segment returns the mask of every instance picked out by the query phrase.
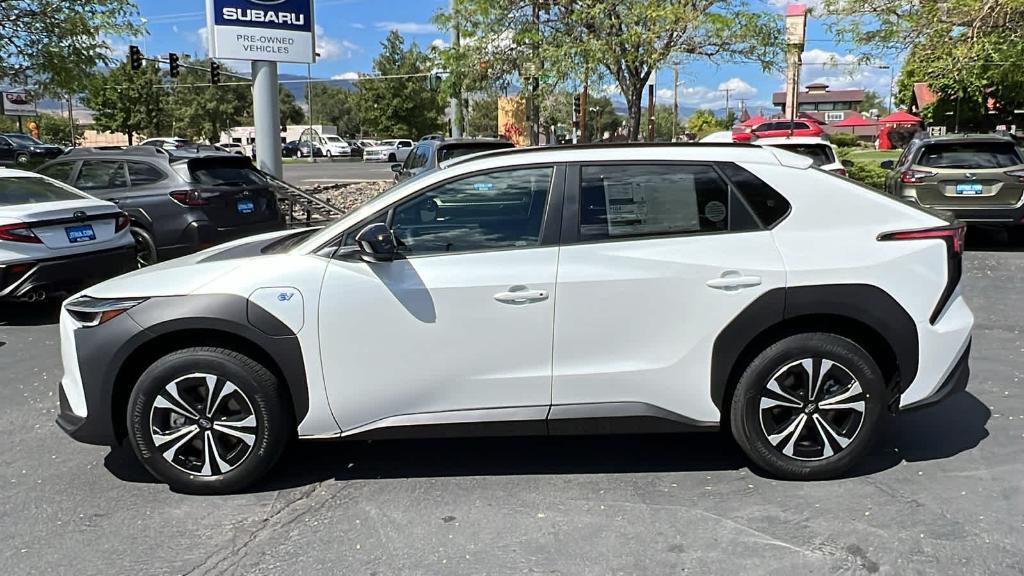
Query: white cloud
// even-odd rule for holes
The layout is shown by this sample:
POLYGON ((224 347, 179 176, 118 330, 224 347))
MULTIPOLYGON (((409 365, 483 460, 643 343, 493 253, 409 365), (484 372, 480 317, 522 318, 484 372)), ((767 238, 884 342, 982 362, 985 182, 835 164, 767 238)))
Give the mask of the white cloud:
MULTIPOLYGON (((824 4, 824 0, 802 0, 801 3, 806 5, 808 9, 819 11, 824 4)), ((769 4, 782 8, 792 3, 792 0, 769 0, 769 4)))
POLYGON ((442 38, 436 38, 430 43, 430 47, 436 49, 444 49, 450 46, 450 44, 442 38))
POLYGON ((374 24, 375 28, 382 31, 389 31, 394 30, 404 34, 436 34, 437 30, 436 25, 429 23, 406 22, 386 21, 381 21, 374 24))
POLYGON ((718 85, 718 90, 724 93, 725 90, 730 90, 729 95, 731 99, 750 99, 757 95, 758 90, 740 78, 732 78, 718 85))
POLYGON ((360 23, 352 23, 351 26, 352 28, 357 29, 365 29, 365 25, 360 23))
POLYGON ((330 37, 326 34, 326 30, 321 26, 317 24, 316 29, 316 34, 317 50, 320 54, 319 60, 329 60, 337 58, 351 58, 355 52, 362 51, 359 46, 347 40, 339 40, 330 37))
POLYGON ((805 86, 811 83, 823 83, 829 85, 830 89, 859 89, 872 90, 884 96, 889 95, 892 69, 880 68, 878 64, 862 64, 857 57, 851 54, 841 54, 819 49, 804 51, 802 58, 804 65, 801 75, 801 84, 805 86))
POLYGON ((126 58, 129 50, 129 44, 122 40, 117 40, 100 35, 100 40, 106 44, 106 48, 105 52, 108 57, 115 59, 122 59, 126 58))
POLYGON ((179 32, 179 29, 177 25, 172 25, 172 32, 176 34, 180 33, 179 32))
POLYGON ((357 72, 346 72, 332 76, 332 80, 356 80, 360 78, 360 74, 357 72))

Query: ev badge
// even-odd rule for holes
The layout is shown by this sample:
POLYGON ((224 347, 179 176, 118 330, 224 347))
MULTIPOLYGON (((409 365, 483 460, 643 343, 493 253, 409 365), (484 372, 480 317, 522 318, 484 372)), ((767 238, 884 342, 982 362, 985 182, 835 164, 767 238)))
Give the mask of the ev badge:
POLYGON ((286 302, 291 301, 295 294, 292 292, 282 292, 278 294, 277 299, 282 302, 286 302))

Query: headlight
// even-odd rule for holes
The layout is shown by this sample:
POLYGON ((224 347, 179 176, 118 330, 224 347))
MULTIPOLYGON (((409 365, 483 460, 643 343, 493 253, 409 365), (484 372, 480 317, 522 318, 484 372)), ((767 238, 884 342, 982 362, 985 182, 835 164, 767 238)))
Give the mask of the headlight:
POLYGON ((65 304, 65 310, 76 320, 86 327, 97 326, 115 318, 132 308, 144 302, 147 298, 101 299, 86 297, 80 297, 65 304))

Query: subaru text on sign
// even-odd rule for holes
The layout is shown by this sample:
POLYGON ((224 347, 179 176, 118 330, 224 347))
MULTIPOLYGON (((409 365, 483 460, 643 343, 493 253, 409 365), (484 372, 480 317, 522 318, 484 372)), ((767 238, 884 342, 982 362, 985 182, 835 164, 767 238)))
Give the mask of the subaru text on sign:
POLYGON ((314 43, 314 13, 312 0, 207 0, 207 12, 211 57, 220 59, 253 60, 274 62, 315 63, 314 43))

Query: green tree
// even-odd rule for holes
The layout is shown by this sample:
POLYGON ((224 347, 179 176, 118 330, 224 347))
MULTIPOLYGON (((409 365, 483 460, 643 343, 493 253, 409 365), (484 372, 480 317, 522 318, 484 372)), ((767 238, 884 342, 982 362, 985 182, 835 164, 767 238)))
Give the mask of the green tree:
POLYGON ((729 130, 736 124, 737 120, 737 115, 734 110, 730 109, 726 113, 720 122, 721 130, 729 130))
MULTIPOLYGON (((315 83, 311 85, 313 112, 313 123, 318 124, 335 126, 340 134, 351 137, 359 135, 360 131, 359 109, 356 103, 356 93, 351 90, 325 83, 315 83)), ((307 102, 309 95, 307 89, 307 102)))
POLYGON ((68 117, 61 115, 44 113, 39 116, 37 120, 40 132, 40 140, 48 143, 66 147, 75 146, 79 144, 84 133, 84 129, 81 124, 76 122, 74 128, 75 129, 74 140, 72 140, 71 127, 71 123, 68 117))
MULTIPOLYGON (((439 93, 428 89, 425 77, 415 76, 400 78, 364 79, 356 84, 363 126, 372 134, 402 136, 412 138, 441 131, 444 125, 443 121, 444 107, 439 93)), ((377 76, 405 76, 429 73, 433 67, 432 59, 414 43, 406 48, 404 38, 394 29, 381 44, 382 50, 374 60, 373 70, 377 76)))
POLYGON ((1024 77, 1013 63, 1024 61, 1024 3, 1019 0, 958 0, 947 2, 904 0, 862 0, 854 4, 843 0, 826 0, 825 10, 834 15, 831 27, 838 41, 847 41, 860 45, 864 58, 885 59, 902 54, 907 54, 898 85, 898 103, 907 104, 914 82, 926 82, 939 99, 925 114, 933 121, 945 122, 947 113, 960 119, 962 123, 982 125, 993 121, 1000 122, 1016 109, 1024 108, 1024 77), (997 102, 993 119, 987 107, 990 96, 997 102))
POLYGON ((586 132, 584 141, 593 142, 603 140, 606 134, 610 137, 615 136, 623 125, 623 119, 615 110, 615 103, 607 96, 595 96, 591 95, 588 99, 587 106, 587 119, 586 132))
POLYGON ((306 114, 302 107, 297 104, 294 94, 283 85, 279 85, 279 98, 280 120, 282 126, 293 125, 297 125, 306 123, 306 114))
POLYGON ((103 73, 92 75, 87 83, 83 103, 94 111, 94 122, 98 130, 127 134, 129 145, 133 143, 137 134, 156 136, 169 126, 166 89, 158 87, 164 82, 159 66, 154 63, 146 63, 141 71, 131 71, 129 63, 124 63, 103 73))
POLYGON ((33 84, 44 94, 65 94, 80 88, 80 82, 99 65, 113 65, 114 56, 107 38, 119 36, 136 37, 142 30, 134 21, 138 14, 134 1, 128 0, 4 0, 0 7, 0 82, 16 85, 33 84))
MULTIPOLYGON (((169 108, 173 123, 173 135, 186 137, 198 141, 218 142, 223 134, 228 128, 250 122, 252 111, 252 92, 250 86, 238 85, 227 85, 209 86, 209 76, 207 71, 210 61, 183 59, 183 62, 199 69, 184 68, 169 99, 169 108)), ((224 67, 225 72, 231 71, 224 67)))
POLYGON ((671 105, 663 104, 658 104, 655 109, 655 139, 661 141, 671 141, 673 134, 680 135, 683 133, 683 125, 674 114, 674 110, 671 105))
POLYGON ((697 109, 688 119, 686 125, 688 130, 698 135, 698 137, 702 137, 710 133, 717 131, 722 130, 720 118, 719 120, 712 111, 705 109, 697 109))
POLYGON ((496 93, 490 93, 479 98, 471 100, 469 108, 468 121, 468 136, 474 136, 493 137, 497 135, 498 131, 498 101, 499 95, 496 93))
POLYGON ((872 110, 877 110, 879 114, 884 115, 888 113, 888 109, 885 98, 881 96, 876 92, 871 90, 867 90, 864 95, 864 100, 857 106, 856 110, 864 114, 868 113, 872 110))
POLYGON ((781 48, 781 23, 777 15, 753 10, 746 0, 577 0, 573 2, 523 2, 519 0, 460 0, 457 14, 441 14, 436 20, 448 28, 456 23, 475 40, 449 50, 445 60, 449 67, 466 76, 485 74, 499 81, 508 82, 510 78, 537 74, 542 78, 541 91, 573 79, 604 73, 616 82, 627 103, 629 138, 635 140, 640 134, 644 94, 648 78, 674 56, 686 56, 714 60, 744 59, 760 62, 765 70, 775 69, 781 48))

